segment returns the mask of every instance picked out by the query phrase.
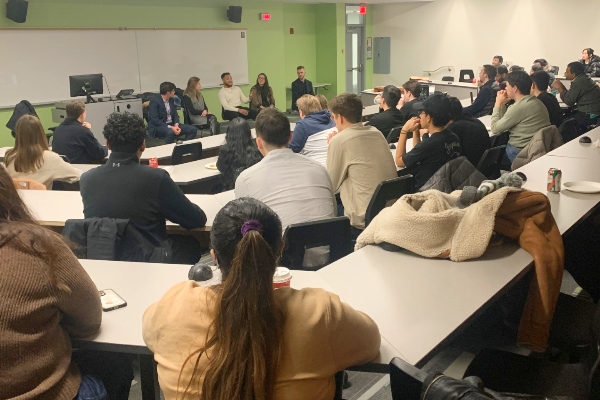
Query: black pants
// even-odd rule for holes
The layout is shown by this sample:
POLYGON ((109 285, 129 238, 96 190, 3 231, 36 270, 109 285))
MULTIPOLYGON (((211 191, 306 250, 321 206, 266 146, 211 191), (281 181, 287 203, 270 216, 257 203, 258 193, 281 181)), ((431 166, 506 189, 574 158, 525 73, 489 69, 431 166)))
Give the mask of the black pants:
POLYGON ((597 124, 598 120, 597 116, 592 117, 591 114, 585 113, 579 111, 572 115, 572 116, 578 123, 582 128, 584 133, 588 131, 590 126, 593 125, 597 124))
POLYGON ((240 112, 225 110, 223 109, 222 113, 222 117, 224 120, 228 120, 230 121, 234 119, 239 117, 245 119, 250 119, 255 120, 258 114, 258 111, 244 107, 238 107, 239 109, 243 109, 248 111, 248 115, 244 115, 239 113, 240 112))
POLYGON ((169 242, 172 252, 170 263, 175 264, 193 264, 197 263, 201 256, 207 249, 201 245, 195 237, 190 235, 169 235, 169 242))
POLYGON ((127 354, 85 350, 74 350, 72 357, 73 361, 77 364, 81 374, 96 375, 102 382, 107 392, 108 400, 128 400, 133 374, 131 356, 127 354))

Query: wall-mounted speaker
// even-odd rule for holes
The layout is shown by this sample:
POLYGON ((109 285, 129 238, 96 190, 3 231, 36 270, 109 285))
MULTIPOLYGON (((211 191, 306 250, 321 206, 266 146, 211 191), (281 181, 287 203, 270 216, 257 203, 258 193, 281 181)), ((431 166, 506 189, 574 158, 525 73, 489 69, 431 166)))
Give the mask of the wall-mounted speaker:
POLYGON ((26 22, 26 19, 28 7, 28 1, 24 0, 9 0, 6 4, 6 17, 9 19, 18 23, 22 23, 26 22))
POLYGON ((237 23, 241 23, 242 17, 242 7, 240 6, 229 6, 227 13, 228 20, 231 22, 237 23))

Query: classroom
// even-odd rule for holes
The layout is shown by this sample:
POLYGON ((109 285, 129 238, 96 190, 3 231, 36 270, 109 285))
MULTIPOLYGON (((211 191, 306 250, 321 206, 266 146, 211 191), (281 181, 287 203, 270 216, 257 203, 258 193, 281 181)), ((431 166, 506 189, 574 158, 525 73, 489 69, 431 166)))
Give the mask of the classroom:
POLYGON ((267 399, 404 400, 462 398, 600 399, 600 28, 596 0, 375 0, 348 4, 335 0, 39 0, 8 0, 0 18, 0 253, 5 271, 0 278, 0 399, 267 399))

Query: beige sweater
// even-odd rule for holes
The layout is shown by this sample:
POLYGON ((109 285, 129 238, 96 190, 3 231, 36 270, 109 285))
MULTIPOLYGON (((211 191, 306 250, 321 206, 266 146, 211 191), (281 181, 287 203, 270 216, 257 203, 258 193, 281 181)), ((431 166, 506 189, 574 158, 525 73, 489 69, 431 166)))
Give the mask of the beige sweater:
MULTIPOLYGON (((297 290, 289 288, 275 290, 275 301, 283 314, 282 356, 276 376, 275 393, 274 399, 291 400, 332 400, 335 390, 334 373, 348 367, 370 361, 378 355, 381 338, 376 324, 366 315, 341 302, 338 296, 320 289, 309 289, 297 290)), ((148 308, 143 317, 143 336, 147 345, 153 352, 158 365, 159 382, 167 400, 176 399, 180 371, 187 356, 204 345, 207 330, 213 318, 214 302, 214 291, 189 280, 173 286, 159 301, 148 308)), ((188 363, 182 374, 180 387, 184 390, 190 378, 193 367, 188 363)), ((201 370, 207 365, 204 356, 199 363, 201 370)))
POLYGON ((14 168, 14 162, 6 166, 7 171, 12 178, 17 178, 30 179, 45 185, 47 189, 52 189, 52 181, 62 181, 71 183, 79 181, 81 171, 70 164, 61 159, 59 155, 51 151, 47 150, 43 152, 43 163, 41 167, 34 172, 25 173, 21 172, 16 172, 14 168))
POLYGON ((350 217, 351 225, 360 229, 364 228, 366 210, 376 188, 380 182, 397 177, 397 169, 385 137, 375 128, 357 123, 345 129, 332 138, 328 147, 326 165, 332 181, 334 192, 339 190, 346 216, 350 217))
MULTIPOLYGON (((80 383, 80 373, 71 360, 71 337, 89 337, 99 330, 102 316, 101 304, 96 287, 74 255, 57 235, 52 246, 60 253, 58 259, 50 265, 40 258, 21 251, 14 244, 14 240, 0 247, 0 258, 2 262, 2 272, 0 276, 0 399, 70 400, 76 396, 80 383)), ((21 233, 17 237, 25 242, 36 239, 31 233, 21 233)))

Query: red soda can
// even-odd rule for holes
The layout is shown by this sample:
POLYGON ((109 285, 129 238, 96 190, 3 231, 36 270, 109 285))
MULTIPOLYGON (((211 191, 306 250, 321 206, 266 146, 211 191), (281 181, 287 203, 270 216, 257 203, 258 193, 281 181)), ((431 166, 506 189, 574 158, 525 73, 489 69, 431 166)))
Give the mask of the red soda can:
POLYGON ((158 159, 156 157, 152 157, 150 158, 149 159, 149 166, 152 168, 158 168, 158 159))
POLYGON ((548 172, 547 187, 547 191, 550 192, 555 192, 557 193, 561 191, 561 184, 562 172, 560 169, 554 168, 550 168, 548 172))

